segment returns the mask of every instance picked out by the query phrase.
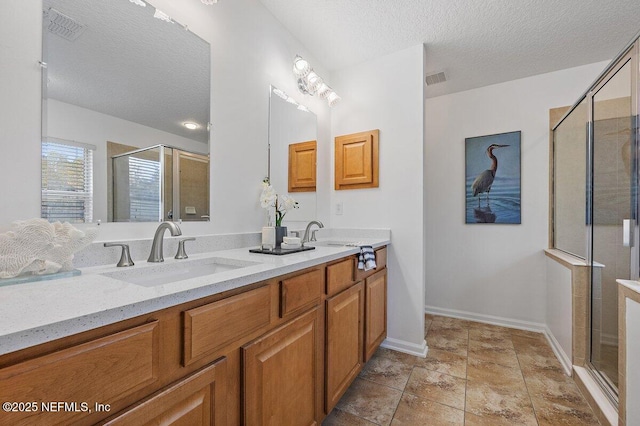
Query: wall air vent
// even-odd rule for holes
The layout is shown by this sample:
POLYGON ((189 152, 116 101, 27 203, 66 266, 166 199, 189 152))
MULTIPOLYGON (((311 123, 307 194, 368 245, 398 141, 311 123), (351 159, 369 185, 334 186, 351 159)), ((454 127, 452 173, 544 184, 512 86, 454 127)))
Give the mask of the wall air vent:
POLYGON ((444 72, 439 72, 433 74, 427 75, 425 79, 427 86, 429 86, 444 82, 446 81, 446 77, 444 72))
POLYGON ((83 33, 86 28, 86 26, 77 22, 71 18, 52 8, 50 8, 45 14, 44 24, 46 28, 46 30, 68 41, 74 41, 83 33))

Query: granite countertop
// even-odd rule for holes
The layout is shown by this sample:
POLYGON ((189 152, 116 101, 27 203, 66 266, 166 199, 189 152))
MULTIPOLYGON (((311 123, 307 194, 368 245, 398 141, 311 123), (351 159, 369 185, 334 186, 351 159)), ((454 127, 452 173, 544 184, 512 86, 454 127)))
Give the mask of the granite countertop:
MULTIPOLYGON (((249 253, 249 247, 196 254, 185 260, 165 259, 164 264, 148 263, 144 260, 134 259, 137 265, 127 268, 118 268, 114 266, 97 266, 81 268, 82 274, 74 277, 4 286, 0 286, 0 355, 36 345, 131 318, 296 271, 358 253, 359 247, 334 245, 319 241, 314 250, 281 256, 249 253), (160 265, 165 269, 183 262, 203 262, 217 257, 223 262, 244 266, 239 268, 155 286, 145 286, 110 277, 125 273, 129 276, 142 276, 160 265)), ((371 245, 375 248, 390 244, 390 239, 374 238, 358 238, 357 243, 361 245, 371 245)), ((340 242, 335 237, 330 242, 340 242)))

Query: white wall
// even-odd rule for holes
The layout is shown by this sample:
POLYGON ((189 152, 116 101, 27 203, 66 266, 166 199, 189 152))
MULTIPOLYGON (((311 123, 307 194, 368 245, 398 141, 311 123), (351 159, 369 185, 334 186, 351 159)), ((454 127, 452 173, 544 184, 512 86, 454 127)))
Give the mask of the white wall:
POLYGON ((332 137, 375 129, 380 129, 379 151, 380 161, 379 188, 369 189, 333 191, 331 195, 331 227, 378 228, 392 228, 392 243, 389 249, 388 306, 388 345, 407 351, 420 352, 425 350, 423 329, 424 319, 422 302, 424 298, 423 203, 423 72, 424 50, 423 45, 418 45, 332 74, 333 86, 343 101, 332 110, 332 137), (336 203, 343 203, 343 215, 334 215, 336 203))
POLYGON ((552 259, 546 256, 546 312, 545 321, 547 328, 547 332, 550 336, 553 345, 567 373, 571 373, 572 357, 572 317, 573 313, 572 306, 572 293, 571 270, 552 259))
POLYGON ((426 309, 481 319, 490 317, 515 325, 539 327, 545 322, 545 257, 542 250, 548 246, 548 213, 549 135, 548 109, 573 104, 607 64, 602 62, 425 100, 425 109, 425 182, 426 211, 425 219, 426 237, 426 309), (522 225, 465 225, 464 138, 522 130, 521 150, 522 190, 522 225))
MULTIPOLYGON (((330 114, 325 102, 304 96, 297 91, 291 70, 293 57, 297 54, 304 56, 322 76, 328 75, 310 53, 256 0, 233 0, 206 7, 200 0, 151 0, 152 4, 162 10, 210 43, 212 51, 211 170, 212 222, 190 224, 182 230, 191 233, 228 233, 260 230, 265 216, 258 202, 261 182, 267 171, 267 136, 269 84, 274 84, 311 108, 318 115, 319 181, 326 185, 318 191, 319 205, 328 206, 329 194, 330 114)), ((37 62, 41 57, 41 1, 3 0, 0 4, 0 12, 7 20, 0 30, 0 91, 3 95, 0 101, 0 145, 4 149, 0 160, 0 201, 0 229, 13 220, 40 216, 40 69, 37 62)), ((152 235, 155 224, 138 224, 134 227, 118 224, 102 224, 98 240, 145 237, 152 235)), ((322 208, 317 215, 328 222, 328 208, 322 208)))
POLYGON ((0 106, 0 193, 0 225, 15 219, 40 216, 40 191, 41 187, 40 150, 41 71, 38 61, 41 57, 42 23, 42 4, 38 1, 6 0, 0 3, 0 13, 6 20, 6 25, 0 26, 0 106))

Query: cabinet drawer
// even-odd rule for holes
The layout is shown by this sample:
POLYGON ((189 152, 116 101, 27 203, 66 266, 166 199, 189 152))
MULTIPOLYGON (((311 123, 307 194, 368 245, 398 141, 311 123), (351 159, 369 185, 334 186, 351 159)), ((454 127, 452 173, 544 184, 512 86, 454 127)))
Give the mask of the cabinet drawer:
POLYGON ((225 424, 226 420, 225 382, 226 378, 226 358, 223 358, 174 384, 109 420, 105 425, 112 426, 145 425, 158 425, 162 424, 199 426, 216 426, 225 424))
POLYGON ((85 408, 94 410, 94 403, 109 404, 112 408, 121 409, 124 403, 118 406, 118 402, 149 385, 157 381, 159 358, 159 333, 158 320, 149 323, 5 368, 0 371, 0 401, 38 402, 37 412, 26 412, 4 413, 0 416, 0 425, 93 423, 108 416, 108 412, 90 412, 84 409, 82 403, 88 404, 85 408), (55 412, 46 412, 47 408, 56 401, 72 404, 66 407, 59 407, 54 404, 50 410, 55 412))
POLYGON ((218 350, 247 334, 269 324, 271 319, 271 300, 269 286, 265 286, 196 308, 184 311, 184 343, 183 362, 185 366, 208 355, 212 355, 218 350))
POLYGON ((284 317, 291 313, 304 308, 313 306, 319 302, 323 292, 324 284, 324 277, 323 270, 319 268, 294 277, 282 280, 280 284, 280 317, 284 317))
POLYGON ((327 287, 326 292, 329 297, 349 287, 353 284, 354 270, 354 264, 352 258, 348 258, 338 262, 327 266, 327 287))
POLYGON ((354 281, 359 281, 371 275, 377 271, 379 271, 385 268, 387 263, 387 247, 383 247, 375 250, 376 264, 376 268, 368 271, 360 270, 357 268, 358 262, 358 257, 356 254, 354 261, 354 281))

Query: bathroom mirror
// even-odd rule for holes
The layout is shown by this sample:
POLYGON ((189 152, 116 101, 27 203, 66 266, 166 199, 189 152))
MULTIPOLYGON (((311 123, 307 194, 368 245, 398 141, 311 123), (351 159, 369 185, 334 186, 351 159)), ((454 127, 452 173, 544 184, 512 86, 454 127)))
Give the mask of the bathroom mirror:
MULTIPOLYGON (((114 215, 112 194, 117 183, 112 176, 112 156, 124 153, 122 149, 108 150, 108 145, 127 148, 132 151, 157 145, 170 146, 208 159, 209 150, 210 88, 210 44, 143 0, 43 0, 43 74, 42 131, 43 141, 55 141, 42 154, 43 168, 62 167, 70 171, 82 156, 85 162, 84 169, 76 174, 89 181, 80 184, 65 182, 43 182, 43 217, 56 220, 75 211, 75 222, 111 221, 120 216, 129 218, 134 215, 114 215)), ((180 206, 180 212, 172 212, 167 200, 162 219, 183 218, 186 209, 190 214, 188 220, 209 220, 209 183, 207 166, 205 176, 197 181, 206 185, 207 201, 180 206)))
POLYGON ((315 190, 316 162, 315 148, 317 139, 317 120, 316 115, 304 106, 299 104, 285 93, 274 86, 270 86, 269 131, 269 176, 271 184, 279 195, 284 194, 291 196, 298 202, 299 208, 291 210, 287 213, 283 221, 283 226, 290 226, 305 225, 308 221, 316 219, 316 194, 315 190))

